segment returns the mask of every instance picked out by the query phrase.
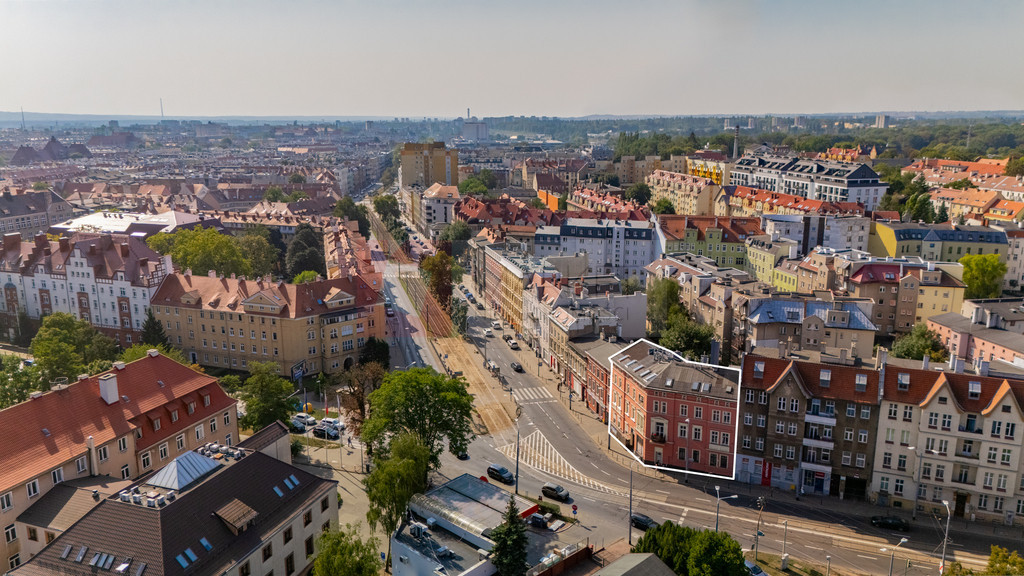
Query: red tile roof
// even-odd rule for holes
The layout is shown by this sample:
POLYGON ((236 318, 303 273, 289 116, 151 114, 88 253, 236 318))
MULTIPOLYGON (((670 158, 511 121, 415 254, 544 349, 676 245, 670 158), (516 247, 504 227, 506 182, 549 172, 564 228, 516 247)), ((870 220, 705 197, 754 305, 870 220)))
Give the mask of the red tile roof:
POLYGON ((0 487, 11 487, 25 482, 87 452, 87 439, 92 436, 97 448, 137 429, 141 429, 143 436, 137 442, 137 447, 145 447, 185 429, 196 422, 212 417, 236 404, 218 385, 215 378, 189 368, 161 355, 149 356, 103 373, 116 374, 118 401, 109 405, 100 397, 99 375, 74 382, 62 390, 45 392, 41 396, 0 411, 0 463, 0 487), (198 399, 193 415, 181 407, 178 422, 172 423, 164 407, 181 405, 181 398, 194 394, 198 399), (149 413, 164 411, 160 432, 154 432, 149 413), (202 396, 205 392, 211 398, 210 406, 203 406, 202 396))

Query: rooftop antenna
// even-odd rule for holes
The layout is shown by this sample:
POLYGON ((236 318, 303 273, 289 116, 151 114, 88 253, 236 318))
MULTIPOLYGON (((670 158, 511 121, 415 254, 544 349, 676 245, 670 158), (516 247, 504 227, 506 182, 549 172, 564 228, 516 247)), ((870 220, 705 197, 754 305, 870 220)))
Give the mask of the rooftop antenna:
POLYGON ((164 118, 164 111, 163 106, 162 97, 160 98, 160 102, 161 120, 165 119, 164 118))
POLYGON ((22 125, 22 129, 23 131, 27 131, 23 107, 21 107, 22 125))

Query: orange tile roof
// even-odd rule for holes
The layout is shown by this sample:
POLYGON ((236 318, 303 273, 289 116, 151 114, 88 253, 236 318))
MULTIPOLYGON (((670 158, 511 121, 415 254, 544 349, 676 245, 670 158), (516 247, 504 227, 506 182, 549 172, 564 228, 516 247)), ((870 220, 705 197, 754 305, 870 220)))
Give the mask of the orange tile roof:
POLYGON ((88 437, 94 438, 95 447, 99 447, 140 428, 143 435, 136 443, 137 449, 146 447, 186 429, 191 424, 213 416, 234 405, 235 401, 224 393, 214 378, 178 363, 162 355, 145 357, 104 373, 116 374, 118 401, 109 405, 99 396, 99 375, 74 382, 62 390, 45 392, 41 396, 0 411, 0 461, 0 488, 6 488, 24 483, 62 464, 86 454, 88 437), (168 414, 162 419, 160 432, 154 432, 147 414, 163 410, 168 406, 181 405, 181 399, 189 395, 201 395, 205 393, 211 397, 210 406, 204 406, 202 401, 197 401, 195 411, 191 416, 182 408, 178 422, 172 423, 168 414))

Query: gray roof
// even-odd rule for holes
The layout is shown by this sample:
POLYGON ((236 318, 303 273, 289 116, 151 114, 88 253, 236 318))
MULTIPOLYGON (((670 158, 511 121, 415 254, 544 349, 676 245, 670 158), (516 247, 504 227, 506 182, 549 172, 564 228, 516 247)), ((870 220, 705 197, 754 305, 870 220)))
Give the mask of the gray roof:
POLYGON ((188 452, 176 458, 147 481, 149 485, 175 490, 180 490, 190 485, 219 467, 219 463, 212 459, 194 452, 188 452))
POLYGON ((674 572, 661 560, 652 553, 630 553, 623 556, 595 573, 594 576, 674 576, 674 572))
POLYGON ((983 324, 973 324, 970 319, 954 312, 929 317, 929 321, 959 333, 969 333, 975 338, 984 340, 1024 355, 1024 335, 1018 333, 996 328, 988 328, 983 324))
POLYGON ((802 324, 806 315, 815 315, 823 320, 826 327, 876 331, 877 327, 859 307, 854 305, 844 306, 838 306, 834 303, 814 300, 805 301, 801 300, 764 300, 754 311, 748 315, 748 321, 754 324, 785 323, 794 324, 802 324), (827 313, 833 310, 841 310, 849 313, 849 323, 829 322, 827 313))

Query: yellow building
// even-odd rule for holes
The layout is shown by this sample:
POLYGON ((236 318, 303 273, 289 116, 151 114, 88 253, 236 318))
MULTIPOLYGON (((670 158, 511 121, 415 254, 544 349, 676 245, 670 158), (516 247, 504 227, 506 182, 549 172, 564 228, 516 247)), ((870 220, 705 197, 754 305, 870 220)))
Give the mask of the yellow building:
POLYGON ((799 267, 803 260, 798 259, 788 260, 782 261, 779 265, 774 268, 771 283, 777 292, 798 292, 799 267))
POLYGON ((645 180, 651 189, 651 204, 655 203, 661 199, 668 199, 672 204, 676 214, 684 215, 715 216, 715 210, 714 203, 722 188, 709 179, 685 174, 660 170, 656 170, 645 180))
POLYGON ((917 288, 918 292, 915 319, 916 324, 926 323, 931 317, 951 312, 960 312, 963 303, 966 287, 964 283, 955 277, 940 270, 930 270, 919 268, 914 268, 907 271, 901 283, 904 287, 917 288))
POLYGON ((703 158, 699 156, 691 156, 687 158, 686 171, 689 174, 697 177, 709 179, 715 184, 720 186, 729 181, 730 165, 725 159, 721 159, 703 158))
POLYGON ((437 182, 448 186, 458 185, 458 151, 454 149, 446 149, 444 142, 422 143, 405 143, 400 155, 400 185, 405 187, 418 186, 425 189, 437 182))
POLYGON ((315 281, 299 285, 268 281, 192 275, 189 271, 168 276, 150 302, 156 318, 161 321, 172 344, 181 349, 192 362, 205 366, 246 370, 253 362, 275 362, 281 374, 292 377, 300 370, 303 374, 334 373, 353 366, 369 337, 384 338, 385 320, 379 294, 360 276, 315 281))
POLYGON ((746 270, 758 280, 770 284, 774 282, 775 269, 781 260, 796 258, 798 245, 795 241, 787 239, 774 239, 768 235, 759 235, 747 238, 746 270))
POLYGON ((1008 246, 1006 233, 984 226, 957 225, 948 223, 938 224, 929 224, 914 222, 907 223, 880 221, 871 223, 871 231, 868 242, 868 251, 873 255, 881 257, 901 257, 918 256, 925 260, 956 262, 965 255, 998 254, 1001 261, 1005 261, 1008 246))

